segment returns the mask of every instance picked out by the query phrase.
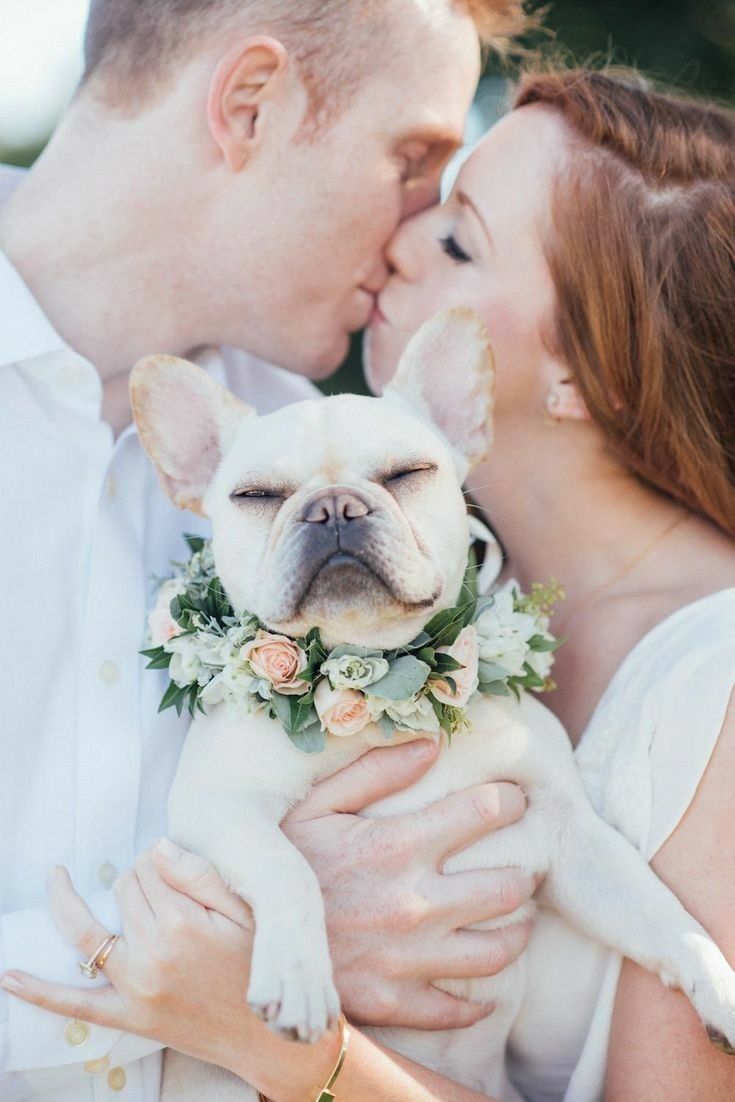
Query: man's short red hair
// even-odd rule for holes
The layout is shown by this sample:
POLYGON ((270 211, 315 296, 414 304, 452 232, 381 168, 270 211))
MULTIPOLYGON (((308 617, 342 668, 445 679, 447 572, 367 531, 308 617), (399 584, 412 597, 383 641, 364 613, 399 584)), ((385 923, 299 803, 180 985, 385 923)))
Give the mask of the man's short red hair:
MULTIPOLYGON (((314 94, 322 86, 343 93, 356 86, 373 68, 373 60, 388 45, 389 18, 401 0, 92 0, 85 42, 85 83, 98 82, 109 102, 126 106, 145 100, 173 75, 176 61, 185 58, 209 41, 245 27, 254 33, 270 33, 282 41, 301 68, 304 79, 314 94)), ((482 43, 489 49, 502 50, 529 25, 522 0, 445 0, 450 5, 469 12, 475 20, 482 43)))

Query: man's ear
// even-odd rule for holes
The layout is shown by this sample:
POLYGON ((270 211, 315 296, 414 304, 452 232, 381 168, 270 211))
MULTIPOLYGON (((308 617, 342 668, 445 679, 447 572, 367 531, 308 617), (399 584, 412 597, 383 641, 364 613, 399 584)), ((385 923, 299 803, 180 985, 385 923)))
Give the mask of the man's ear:
POLYGON ((455 308, 440 313, 423 325, 409 343, 401 358, 395 376, 385 391, 385 398, 397 397, 412 406, 438 428, 471 469, 485 457, 491 442, 494 383, 494 362, 487 332, 479 315, 469 309, 455 308))
POLYGON ((235 173, 243 168, 260 139, 259 117, 269 101, 284 93, 289 75, 288 55, 283 45, 276 39, 264 35, 250 38, 231 50, 221 59, 211 81, 207 106, 207 116, 210 131, 228 166, 235 173))
POLYGON ((203 515, 202 501, 223 456, 228 449, 243 418, 256 415, 252 409, 211 378, 204 370, 187 361, 164 355, 155 355, 139 361, 133 369, 130 381, 131 404, 140 439, 157 469, 161 485, 175 505, 203 515))

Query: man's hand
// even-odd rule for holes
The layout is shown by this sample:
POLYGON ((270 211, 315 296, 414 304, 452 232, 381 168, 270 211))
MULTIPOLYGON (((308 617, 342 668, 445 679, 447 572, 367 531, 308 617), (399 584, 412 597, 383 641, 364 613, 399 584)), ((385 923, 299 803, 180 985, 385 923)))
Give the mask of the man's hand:
POLYGON ((504 930, 483 932, 465 929, 473 924, 509 914, 531 898, 536 886, 533 878, 515 869, 443 874, 442 865, 451 854, 463 849, 492 831, 521 819, 527 804, 521 789, 506 783, 481 785, 448 798, 418 813, 380 819, 361 818, 356 812, 416 782, 436 760, 438 747, 423 739, 403 746, 376 749, 315 787, 311 795, 286 819, 283 829, 317 872, 325 899, 330 943, 338 988, 348 1018, 358 1024, 440 1029, 468 1026, 489 1013, 489 1008, 460 1000, 431 986, 440 979, 491 976, 503 970, 526 949, 531 924, 516 924, 504 930))

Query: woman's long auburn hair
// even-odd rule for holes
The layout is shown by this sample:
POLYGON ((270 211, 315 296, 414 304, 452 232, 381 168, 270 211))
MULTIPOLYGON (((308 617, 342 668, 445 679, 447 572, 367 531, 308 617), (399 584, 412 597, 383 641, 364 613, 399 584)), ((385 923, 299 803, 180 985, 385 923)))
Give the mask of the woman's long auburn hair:
POLYGON ((735 114, 720 108, 653 91, 636 73, 558 69, 522 77, 513 107, 541 103, 562 113, 572 132, 572 154, 556 182, 547 254, 557 296, 553 350, 567 364, 593 418, 620 461, 646 482, 714 522, 735 537, 735 114))

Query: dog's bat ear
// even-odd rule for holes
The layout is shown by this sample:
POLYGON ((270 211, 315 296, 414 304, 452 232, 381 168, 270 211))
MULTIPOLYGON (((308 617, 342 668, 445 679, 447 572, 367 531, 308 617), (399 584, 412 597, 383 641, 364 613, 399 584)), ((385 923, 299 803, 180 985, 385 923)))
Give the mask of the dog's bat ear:
POLYGON ((482 320, 473 310, 454 308, 438 314, 423 325, 409 343, 401 358, 395 376, 385 391, 385 398, 396 397, 407 403, 436 426, 471 469, 485 457, 491 442, 495 372, 491 346, 482 320))
POLYGON ((176 506, 203 515, 203 499, 223 456, 228 449, 243 418, 255 415, 255 411, 214 380, 201 368, 185 360, 163 355, 154 355, 139 361, 132 370, 130 382, 131 404, 140 439, 157 469, 162 487, 176 506))

